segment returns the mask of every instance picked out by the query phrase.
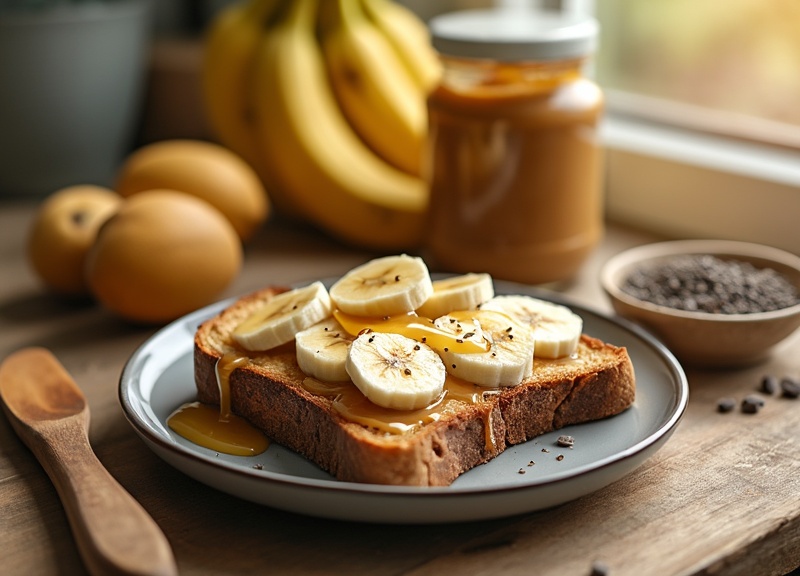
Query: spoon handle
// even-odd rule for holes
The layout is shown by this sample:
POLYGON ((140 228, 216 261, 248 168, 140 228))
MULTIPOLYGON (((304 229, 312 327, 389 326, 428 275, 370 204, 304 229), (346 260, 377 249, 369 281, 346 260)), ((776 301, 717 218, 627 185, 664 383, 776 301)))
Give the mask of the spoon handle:
POLYGON ((51 430, 40 430, 44 442, 35 442, 30 445, 59 493, 81 555, 90 573, 97 575, 177 575, 177 569, 170 545, 160 528, 139 503, 118 483, 97 458, 90 445, 81 418, 77 415, 55 422, 51 430))

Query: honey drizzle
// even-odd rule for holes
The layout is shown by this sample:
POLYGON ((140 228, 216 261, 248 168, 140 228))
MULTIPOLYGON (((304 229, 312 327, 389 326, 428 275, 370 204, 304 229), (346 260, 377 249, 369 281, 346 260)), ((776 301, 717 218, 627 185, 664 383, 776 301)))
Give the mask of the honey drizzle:
MULTIPOLYGON (((423 316, 418 316, 415 312, 382 318, 376 317, 362 317, 346 314, 337 309, 333 313, 334 317, 350 335, 356 336, 365 329, 379 332, 400 334, 426 344, 438 351, 447 350, 459 353, 485 353, 488 349, 488 343, 484 340, 479 342, 474 339, 465 338, 463 334, 456 334, 437 328, 432 320, 423 316)), ((458 320, 472 321, 467 315, 458 320)))
POLYGON ((231 412, 230 375, 235 369, 248 363, 249 359, 245 356, 241 356, 228 352, 223 355, 215 364, 215 373, 219 390, 220 402, 219 417, 221 421, 226 422, 231 418, 231 412))
POLYGON ((493 424, 492 412, 490 411, 483 416, 484 430, 484 445, 486 450, 491 453, 496 452, 496 445, 494 437, 493 424))
POLYGON ((196 444, 217 452, 240 456, 253 456, 263 452, 269 447, 269 442, 262 432, 231 411, 230 376, 235 369, 250 361, 247 357, 232 353, 226 353, 216 362, 215 371, 220 397, 220 407, 194 402, 184 404, 168 417, 167 424, 175 433, 196 444))
MULTIPOLYGON (((448 402, 452 401, 474 405, 485 401, 486 397, 499 393, 498 389, 487 390, 447 374, 442 395, 430 405, 422 409, 408 411, 394 410, 380 407, 371 402, 350 382, 325 382, 309 377, 304 378, 302 385, 304 389, 313 394, 332 399, 332 407, 347 420, 392 435, 399 435, 410 431, 418 427, 438 420, 446 413, 448 402)), ((483 417, 486 450, 490 452, 497 451, 493 433, 491 411, 483 417)))

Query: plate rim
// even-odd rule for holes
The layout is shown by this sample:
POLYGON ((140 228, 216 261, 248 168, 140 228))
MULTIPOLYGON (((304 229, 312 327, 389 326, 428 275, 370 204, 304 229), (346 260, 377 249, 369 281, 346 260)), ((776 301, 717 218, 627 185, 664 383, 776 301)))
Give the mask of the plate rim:
MULTIPOLYGON (((689 388, 687 377, 678 360, 656 337, 640 326, 615 314, 608 314, 576 301, 570 297, 547 289, 503 280, 494 280, 497 294, 523 293, 567 306, 580 313, 587 313, 631 333, 661 358, 672 377, 674 406, 655 430, 629 447, 584 465, 577 469, 570 469, 545 479, 532 479, 523 483, 503 483, 486 487, 428 487, 381 485, 302 477, 273 471, 249 469, 220 460, 213 460, 202 454, 153 433, 148 426, 142 423, 131 402, 131 372, 136 362, 156 339, 192 324, 196 325, 216 314, 246 294, 226 298, 189 313, 165 325, 140 344, 127 359, 119 378, 118 396, 124 415, 139 436, 163 449, 195 464, 210 466, 249 480, 259 480, 299 489, 325 490, 341 494, 398 498, 457 498, 519 492, 561 483, 619 464, 638 455, 668 438, 682 419, 688 406, 689 388)), ((447 275, 431 274, 434 278, 447 275)))

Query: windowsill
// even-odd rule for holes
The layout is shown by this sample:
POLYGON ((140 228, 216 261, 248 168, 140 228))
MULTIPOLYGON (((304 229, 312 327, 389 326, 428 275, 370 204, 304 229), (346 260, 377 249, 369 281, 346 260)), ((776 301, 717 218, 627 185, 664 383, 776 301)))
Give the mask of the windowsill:
POLYGON ((800 254, 800 235, 797 230, 800 213, 800 151, 718 136, 637 119, 610 112, 603 123, 601 137, 606 148, 606 209, 609 220, 646 229, 663 236, 732 239, 763 243, 800 254))

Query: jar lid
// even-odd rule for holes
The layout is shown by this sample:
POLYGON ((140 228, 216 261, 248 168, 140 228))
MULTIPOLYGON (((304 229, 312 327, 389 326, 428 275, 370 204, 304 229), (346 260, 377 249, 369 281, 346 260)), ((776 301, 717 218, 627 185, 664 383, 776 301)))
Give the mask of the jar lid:
POLYGON ((595 19, 587 15, 565 14, 508 7, 504 8, 456 11, 432 18, 429 22, 433 46, 438 52, 450 56, 507 61, 568 59, 586 56, 595 50, 598 32, 598 25, 595 19))

